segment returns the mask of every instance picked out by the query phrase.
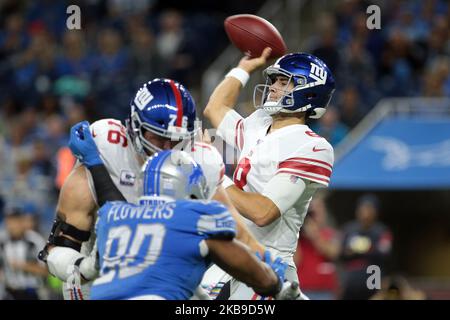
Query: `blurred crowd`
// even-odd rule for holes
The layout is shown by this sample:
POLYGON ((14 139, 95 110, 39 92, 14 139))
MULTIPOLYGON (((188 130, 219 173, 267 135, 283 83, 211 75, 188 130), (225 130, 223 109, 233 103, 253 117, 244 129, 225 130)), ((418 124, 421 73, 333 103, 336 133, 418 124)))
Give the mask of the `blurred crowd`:
MULTIPOLYGON (((92 121, 102 118, 114 118, 124 120, 128 114, 130 98, 143 83, 156 77, 169 77, 177 80, 189 87, 194 92, 203 70, 227 43, 222 25, 227 13, 213 7, 206 13, 195 7, 187 12, 163 6, 169 1, 142 0, 138 1, 104 0, 76 1, 19 1, 11 0, 0 3, 0 162, 0 203, 21 201, 33 204, 43 219, 42 225, 48 226, 52 219, 57 192, 74 161, 66 146, 69 126, 86 119, 92 121), (81 30, 69 30, 66 25, 67 7, 75 2, 81 9, 81 30)), ((232 1, 238 11, 239 7, 236 1, 232 1)), ((255 1, 255 10, 261 1, 255 1)), ((242 11, 248 7, 242 4, 242 11)))
POLYGON ((316 33, 306 40, 305 50, 312 53, 325 61, 331 69, 336 78, 337 88, 330 107, 322 119, 313 126, 317 133, 327 138, 333 145, 337 145, 345 136, 347 132, 356 126, 359 122, 376 104, 383 97, 412 97, 416 96, 431 97, 450 97, 450 9, 448 1, 439 0, 383 1, 373 1, 381 6, 381 29, 368 30, 366 23, 368 16, 366 9, 372 2, 356 0, 337 1, 337 6, 334 11, 320 14, 315 21, 316 33))
MULTIPOLYGON (((228 43, 223 30, 223 21, 229 12, 212 9, 208 12, 178 10, 160 6, 165 1, 149 0, 130 1, 120 0, 97 0, 73 1, 81 7, 82 30, 68 30, 66 26, 66 8, 72 1, 26 0, 6 0, 0 4, 0 222, 5 230, 11 207, 20 204, 28 214, 32 214, 36 224, 32 229, 47 234, 52 222, 58 191, 75 161, 66 146, 69 126, 86 119, 93 121, 103 117, 123 119, 127 116, 130 97, 143 82, 155 77, 171 77, 183 83, 196 95, 203 71, 228 43)), ((337 89, 327 113, 320 121, 310 125, 336 147, 382 97, 415 96, 440 97, 450 96, 450 39, 449 26, 450 10, 447 0, 381 1, 381 30, 368 30, 366 24, 368 3, 360 0, 339 1, 333 13, 323 13, 313 21, 317 24, 301 50, 311 52, 326 61, 336 77, 337 89)), ((325 257, 332 260, 342 256, 338 245, 322 244, 325 257)), ((250 12, 244 1, 231 1, 237 12, 250 12)), ((305 235, 318 233, 318 227, 308 222, 305 226, 305 235)), ((334 239, 335 232, 330 229, 323 232, 326 239, 334 239)), ((336 286, 337 280, 325 280, 336 286)), ((324 263, 324 269, 333 267, 324 263)))
MULTIPOLYGON (((16 273, 20 279, 25 274, 39 278, 32 287, 47 283, 44 276, 32 274, 17 267, 16 261, 35 263, 37 252, 28 253, 24 256, 11 258, 4 248, 27 243, 30 227, 22 223, 22 217, 32 216, 35 223, 33 230, 48 236, 54 217, 58 192, 75 161, 67 147, 69 127, 82 120, 94 121, 101 118, 114 118, 124 120, 128 114, 130 98, 144 82, 157 77, 170 77, 188 86, 194 93, 204 69, 228 43, 222 25, 226 16, 237 12, 257 10, 262 1, 258 0, 248 3, 232 0, 228 3, 233 9, 227 9, 227 4, 213 4, 205 2, 188 6, 177 1, 139 0, 82 0, 78 1, 28 0, 5 0, 0 3, 0 230, 4 236, 0 238, 0 298, 41 297, 48 296, 49 291, 30 288, 18 293, 6 283, 4 278, 16 273), (73 12, 65 12, 72 3, 80 7, 81 30, 69 30, 66 21, 73 12)), ((38 286, 49 289, 47 285, 38 286)))

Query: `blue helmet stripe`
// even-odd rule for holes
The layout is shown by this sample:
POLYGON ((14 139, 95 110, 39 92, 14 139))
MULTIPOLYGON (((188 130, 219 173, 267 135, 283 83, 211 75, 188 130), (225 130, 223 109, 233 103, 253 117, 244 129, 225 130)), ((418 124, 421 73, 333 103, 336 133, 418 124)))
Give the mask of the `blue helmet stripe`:
POLYGON ((159 186, 160 172, 161 167, 167 158, 171 153, 170 149, 159 153, 154 156, 151 161, 149 161, 145 169, 144 178, 144 195, 155 195, 159 196, 160 194, 159 186))
POLYGON ((153 167, 155 163, 155 159, 152 159, 148 164, 147 168, 146 169, 146 184, 144 192, 147 194, 145 195, 150 195, 154 194, 154 181, 152 184, 152 179, 154 178, 154 174, 152 169, 152 165, 153 167))
POLYGON ((160 195, 160 182, 159 184, 160 176, 160 171, 161 167, 167 158, 171 153, 171 151, 163 151, 161 155, 160 154, 160 158, 157 169, 156 170, 156 175, 155 182, 157 190, 157 195, 160 195))
POLYGON ((145 187, 145 192, 149 195, 155 195, 156 193, 156 181, 155 176, 157 164, 158 164, 160 159, 158 155, 156 155, 150 162, 147 167, 146 170, 146 180, 147 184, 145 187))

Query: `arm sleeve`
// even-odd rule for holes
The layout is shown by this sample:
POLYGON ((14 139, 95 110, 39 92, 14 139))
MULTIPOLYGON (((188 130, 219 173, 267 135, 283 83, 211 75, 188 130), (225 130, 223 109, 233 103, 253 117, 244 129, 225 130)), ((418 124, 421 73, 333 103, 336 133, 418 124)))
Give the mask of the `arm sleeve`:
POLYGON ((198 219, 197 226, 197 232, 201 235, 206 239, 227 239, 232 240, 236 235, 236 225, 235 221, 230 213, 225 206, 222 205, 217 202, 211 202, 210 204, 202 205, 200 218, 198 219))
POLYGON ((91 124, 90 129, 94 140, 97 146, 100 156, 103 161, 103 164, 87 168, 90 173, 90 188, 93 189, 93 194, 100 208, 107 201, 126 201, 126 199, 116 186, 113 181, 107 169, 106 165, 109 163, 109 168, 114 168, 111 161, 119 157, 119 153, 123 153, 123 146, 121 143, 117 144, 112 144, 108 142, 108 138, 110 129, 113 128, 119 132, 124 132, 125 128, 121 125, 120 121, 113 119, 102 119, 91 124))
POLYGON ((122 194, 115 185, 110 176, 105 166, 103 164, 90 167, 89 170, 92 176, 93 181, 98 204, 100 207, 108 201, 127 201, 122 194))
POLYGON ((297 202, 302 195, 306 188, 318 188, 319 184, 301 178, 295 175, 288 173, 279 173, 274 176, 266 185, 262 193, 265 196, 271 200, 279 209, 281 214, 285 213, 289 209, 297 202))
POLYGON ((236 149, 242 150, 243 145, 244 141, 244 118, 238 113, 234 110, 228 111, 220 124, 217 129, 217 135, 223 139, 229 145, 236 149))

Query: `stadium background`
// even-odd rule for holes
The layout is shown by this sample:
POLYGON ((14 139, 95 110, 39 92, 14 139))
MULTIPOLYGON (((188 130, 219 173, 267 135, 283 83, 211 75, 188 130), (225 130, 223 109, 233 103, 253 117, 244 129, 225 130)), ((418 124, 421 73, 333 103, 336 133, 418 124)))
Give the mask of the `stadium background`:
MULTIPOLYGON (((450 11, 448 1, 437 0, 419 1, 324 1, 228 1, 224 3, 208 1, 165 1, 149 0, 131 1, 109 0, 61 1, 3 1, 0 8, 0 214, 0 224, 10 207, 20 207, 36 219, 39 232, 46 237, 52 221, 59 188, 74 162, 66 147, 69 127, 80 120, 94 121, 104 117, 124 119, 127 115, 130 99, 140 84, 155 77, 170 77, 185 84, 196 98, 199 116, 213 88, 240 57, 240 53, 230 45, 223 29, 223 21, 228 15, 252 12, 268 19, 282 32, 290 51, 307 51, 323 59, 335 74, 337 89, 325 117, 310 126, 319 134, 327 138, 334 145, 339 161, 369 131, 377 110, 389 109, 410 116, 448 118, 450 114, 450 40, 449 25, 450 11), (81 7, 82 30, 69 32, 66 27, 66 7, 75 3, 81 7), (368 30, 366 7, 375 3, 381 7, 381 30, 368 30), (399 100, 407 110, 398 111, 399 100)), ((350 184, 343 187, 336 185, 324 194, 331 225, 338 230, 354 218, 355 207, 361 195, 370 192, 378 196, 381 221, 393 232, 393 247, 382 275, 398 274, 404 276, 412 286, 422 290, 429 299, 450 298, 450 183, 449 178, 438 185, 412 184, 391 188, 388 180, 378 186, 350 184)), ((248 115, 252 110, 253 85, 263 78, 257 75, 252 78, 241 98, 238 111, 248 115)), ((364 170, 366 163, 363 155, 362 161, 356 163, 355 170, 364 170)), ((448 178, 449 160, 440 167, 448 178)), ((388 112, 378 119, 390 117, 388 112)))

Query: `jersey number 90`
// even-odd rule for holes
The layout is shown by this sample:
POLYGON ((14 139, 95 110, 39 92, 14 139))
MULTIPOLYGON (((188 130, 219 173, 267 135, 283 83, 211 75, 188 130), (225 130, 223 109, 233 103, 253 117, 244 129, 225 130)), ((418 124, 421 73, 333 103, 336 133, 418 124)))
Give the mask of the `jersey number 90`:
POLYGON ((154 264, 157 260, 160 254, 166 230, 163 224, 138 224, 132 238, 132 230, 130 226, 126 225, 110 228, 108 235, 105 250, 103 257, 103 263, 100 272, 100 277, 96 283, 101 284, 107 283, 113 280, 116 276, 121 279, 135 275, 139 273, 149 266, 154 264))

